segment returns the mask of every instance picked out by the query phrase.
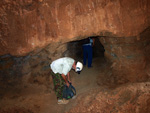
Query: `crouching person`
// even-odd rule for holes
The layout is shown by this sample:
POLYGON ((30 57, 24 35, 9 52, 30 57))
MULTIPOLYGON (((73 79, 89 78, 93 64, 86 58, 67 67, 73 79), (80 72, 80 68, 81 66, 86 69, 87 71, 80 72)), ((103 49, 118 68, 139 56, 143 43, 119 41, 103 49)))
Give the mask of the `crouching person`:
POLYGON ((71 70, 72 69, 79 74, 80 74, 81 70, 82 70, 83 66, 81 62, 77 62, 77 64, 74 59, 67 57, 62 57, 64 58, 60 58, 52 62, 50 65, 52 72, 51 72, 53 80, 55 92, 57 97, 58 103, 59 104, 66 104, 70 101, 63 98, 63 87, 65 84, 69 87, 70 84, 68 83, 72 81, 70 79, 70 75, 69 73, 71 70))

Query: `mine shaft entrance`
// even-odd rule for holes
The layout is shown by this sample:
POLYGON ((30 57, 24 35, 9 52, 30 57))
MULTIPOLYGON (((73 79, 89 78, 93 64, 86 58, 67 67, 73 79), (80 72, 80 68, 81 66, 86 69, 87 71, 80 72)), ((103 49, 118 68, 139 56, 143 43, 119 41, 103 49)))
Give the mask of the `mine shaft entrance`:
MULTIPOLYGON (((85 44, 89 41, 86 40, 89 40, 89 37, 87 37, 87 38, 80 40, 68 42, 67 46, 67 50, 64 52, 63 56, 66 56, 71 57, 77 60, 83 61, 83 44, 85 44)), ((93 38, 94 40, 94 44, 92 48, 93 50, 93 59, 96 58, 104 58, 104 51, 105 51, 104 47, 99 40, 101 37, 99 36, 91 36, 90 38, 93 38)))

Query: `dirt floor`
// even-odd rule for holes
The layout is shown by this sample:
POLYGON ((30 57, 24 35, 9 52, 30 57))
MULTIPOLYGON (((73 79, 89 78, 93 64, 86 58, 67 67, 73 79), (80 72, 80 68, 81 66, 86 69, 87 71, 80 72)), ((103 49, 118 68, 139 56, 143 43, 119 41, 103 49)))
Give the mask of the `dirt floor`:
MULTIPOLYGON (((123 110, 127 108, 129 109, 129 107, 124 105, 128 105, 130 100, 134 101, 133 97, 139 97, 143 94, 145 98, 146 103, 140 101, 140 99, 136 98, 139 102, 133 102, 133 104, 138 104, 144 103, 145 106, 149 106, 150 104, 150 98, 149 100, 150 94, 150 86, 149 82, 147 83, 139 83, 145 86, 144 89, 142 85, 141 91, 142 89, 144 93, 140 93, 139 94, 140 90, 136 90, 134 95, 132 92, 131 94, 132 88, 131 86, 131 91, 127 90, 124 90, 120 93, 121 89, 127 89, 125 88, 129 86, 128 85, 124 85, 119 89, 114 89, 116 86, 112 84, 114 80, 108 80, 111 75, 111 73, 109 70, 110 67, 107 67, 107 63, 106 62, 103 58, 101 59, 97 58, 93 59, 93 66, 92 68, 84 67, 84 68, 80 75, 77 74, 73 71, 71 71, 71 77, 72 83, 75 87, 77 92, 77 95, 75 99, 71 99, 69 103, 66 105, 58 105, 57 102, 55 94, 53 90, 49 90, 44 86, 36 84, 32 85, 27 84, 27 85, 22 88, 24 90, 16 89, 18 88, 13 89, 5 88, 8 89, 4 91, 5 95, 1 95, 0 106, 0 113, 64 113, 69 112, 73 113, 86 112, 93 113, 97 112, 104 113, 109 113, 111 108, 111 111, 111 112, 115 113, 123 110), (120 100, 114 104, 115 99, 120 100), (109 107, 113 105, 115 105, 116 106, 112 108, 109 107), (125 99, 120 99, 119 97, 123 97, 125 99), (118 106, 122 105, 123 109, 118 106), (118 93, 118 97, 116 96, 118 93), (126 96, 126 94, 128 95, 130 96, 126 96), (107 99, 110 98, 109 100, 107 99)), ((137 110, 137 113, 143 113, 140 111, 143 107, 139 106, 138 109, 137 109, 136 105, 133 107, 131 107, 131 113, 133 113, 137 110)), ((148 113, 150 109, 146 107, 144 112, 148 113)), ((28 75, 24 76, 24 80, 28 79, 28 75)), ((136 86, 139 88, 141 85, 136 86)), ((124 111, 123 113, 124 113, 128 111, 124 111)))

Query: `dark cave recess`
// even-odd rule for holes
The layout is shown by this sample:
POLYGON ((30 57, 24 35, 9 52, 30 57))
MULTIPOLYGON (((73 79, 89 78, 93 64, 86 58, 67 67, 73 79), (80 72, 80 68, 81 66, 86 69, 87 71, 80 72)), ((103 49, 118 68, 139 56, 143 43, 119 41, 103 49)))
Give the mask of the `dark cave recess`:
MULTIPOLYGON (((86 38, 81 40, 72 41, 67 43, 67 49, 63 54, 63 56, 68 56, 78 59, 82 59, 83 57, 83 52, 82 45, 88 42, 89 41, 87 41, 89 37, 86 38)), ((93 58, 100 57, 104 57, 104 51, 105 51, 104 47, 99 40, 101 37, 99 36, 94 36, 90 37, 95 39, 95 42, 93 48, 93 58)))

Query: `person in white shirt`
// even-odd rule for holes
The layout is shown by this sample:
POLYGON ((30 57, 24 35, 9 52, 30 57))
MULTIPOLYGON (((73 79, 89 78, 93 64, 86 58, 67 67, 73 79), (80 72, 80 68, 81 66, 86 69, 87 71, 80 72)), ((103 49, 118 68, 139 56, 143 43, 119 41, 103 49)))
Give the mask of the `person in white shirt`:
POLYGON ((79 74, 80 74, 81 71, 83 67, 83 64, 81 62, 77 62, 76 64, 75 60, 69 57, 62 57, 64 58, 60 58, 52 62, 50 65, 52 71, 52 75, 54 86, 55 92, 57 97, 58 103, 59 104, 66 104, 70 101, 68 100, 63 99, 62 95, 63 87, 66 84, 69 88, 69 82, 71 82, 70 77, 70 73, 69 73, 71 70, 72 69, 79 74))

